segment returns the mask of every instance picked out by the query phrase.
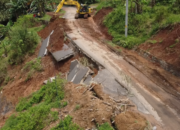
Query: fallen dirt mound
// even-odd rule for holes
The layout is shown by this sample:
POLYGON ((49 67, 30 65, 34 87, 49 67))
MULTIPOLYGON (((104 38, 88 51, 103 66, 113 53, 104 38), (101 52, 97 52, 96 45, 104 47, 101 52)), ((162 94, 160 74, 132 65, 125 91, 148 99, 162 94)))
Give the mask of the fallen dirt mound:
MULTIPOLYGON (((63 116, 69 115, 73 117, 73 121, 81 127, 85 129, 90 129, 98 127, 95 125, 99 124, 100 125, 107 122, 110 124, 113 122, 114 117, 118 114, 124 111, 125 110, 118 110, 117 103, 107 95, 102 92, 102 88, 101 85, 96 84, 92 84, 90 88, 92 89, 86 89, 88 88, 82 85, 75 85, 72 83, 68 83, 65 88, 65 98, 64 100, 68 102, 68 105, 62 110, 63 114, 63 116)), ((130 108, 128 106, 126 110, 130 108)))
POLYGON ((114 8, 108 7, 104 8, 101 9, 101 10, 96 13, 98 14, 95 14, 94 18, 93 16, 94 21, 97 25, 101 31, 106 37, 108 40, 112 40, 112 36, 108 33, 108 30, 103 23, 103 21, 106 15, 110 13, 113 9, 114 8))
POLYGON ((50 45, 48 46, 48 50, 51 52, 53 52, 61 50, 65 41, 64 42, 65 35, 64 37, 65 33, 63 32, 67 31, 71 30, 70 29, 66 24, 67 21, 65 19, 59 18, 55 16, 51 18, 49 25, 39 32, 38 31, 39 36, 40 36, 44 39, 49 36, 49 35, 54 29, 54 33, 51 35, 50 40, 50 45))
POLYGON ((42 30, 38 32, 38 35, 42 38, 44 39, 48 37, 48 35, 53 31, 51 30, 55 30, 57 28, 63 27, 64 30, 69 31, 70 31, 70 29, 66 24, 67 21, 66 20, 62 18, 58 18, 54 19, 52 17, 51 21, 53 21, 49 23, 48 26, 47 26, 42 30))
POLYGON ((144 51, 150 54, 150 58, 151 57, 157 61, 153 61, 156 62, 161 62, 160 65, 160 66, 164 66, 163 68, 170 72, 171 72, 174 70, 175 75, 179 75, 180 76, 180 55, 180 50, 179 52, 180 44, 180 39, 179 35, 180 31, 180 24, 177 24, 177 25, 166 27, 168 28, 163 29, 157 33, 154 37, 150 38, 152 39, 147 41, 143 44, 142 44, 138 47, 139 49, 144 51), (167 63, 162 63, 164 61, 167 63), (159 60, 161 61, 158 61, 159 60), (168 64, 170 65, 167 65, 168 64))
POLYGON ((146 128, 148 124, 147 125, 147 120, 142 116, 138 113, 130 112, 132 111, 127 111, 127 112, 119 114, 119 115, 115 117, 115 123, 118 130, 145 130, 145 128, 146 128))
POLYGON ((95 128, 97 123, 100 124, 107 122, 111 123, 110 122, 111 116, 113 112, 112 107, 107 105, 103 103, 103 100, 98 99, 100 98, 95 97, 91 91, 86 91, 87 88, 81 85, 75 85, 71 83, 70 83, 66 86, 65 91, 66 89, 66 95, 65 100, 69 101, 68 102, 68 105, 65 109, 64 107, 64 111, 68 111, 68 114, 72 116, 73 118, 73 122, 77 123, 79 126, 85 129, 90 128, 95 128))

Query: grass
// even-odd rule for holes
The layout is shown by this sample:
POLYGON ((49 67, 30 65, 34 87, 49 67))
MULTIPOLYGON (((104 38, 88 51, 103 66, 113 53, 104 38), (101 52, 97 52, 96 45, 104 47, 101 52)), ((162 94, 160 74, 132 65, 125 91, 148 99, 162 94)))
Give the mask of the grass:
POLYGON ((72 117, 68 115, 68 116, 63 119, 65 120, 61 120, 57 126, 51 129, 52 130, 84 130, 78 126, 78 125, 73 123, 72 121, 72 117))
POLYGON ((175 47, 177 43, 176 43, 174 44, 173 44, 168 47, 173 48, 175 47))
POLYGON ((146 42, 153 44, 157 43, 157 41, 155 40, 149 40, 146 42))
POLYGON ((108 124, 110 123, 105 123, 101 125, 98 127, 98 130, 115 130, 108 124))
POLYGON ((40 90, 34 93, 30 96, 26 98, 22 98, 20 102, 18 103, 16 107, 16 111, 19 112, 15 115, 12 115, 6 122, 2 129, 0 130, 19 130, 23 128, 25 130, 38 130, 42 129, 46 126, 58 119, 58 112, 51 111, 51 108, 56 108, 63 107, 67 105, 67 102, 64 102, 61 106, 60 103, 61 101, 64 97, 64 90, 65 80, 60 78, 57 78, 56 82, 54 81, 50 83, 49 81, 46 85, 42 86, 40 90))
POLYGON ((52 107, 58 107, 59 103, 59 101, 63 99, 64 97, 64 88, 63 88, 66 81, 63 79, 57 78, 55 82, 54 80, 51 84, 49 81, 46 85, 42 86, 40 90, 32 94, 33 95, 29 98, 23 98, 16 107, 16 111, 22 112, 20 111, 26 110, 31 107, 32 107, 33 104, 35 104, 39 103, 43 101, 46 105, 50 105, 52 107), (56 90, 57 88, 58 92, 56 90))
POLYGON ((29 31, 39 32, 41 30, 45 27, 45 25, 41 25, 41 26, 29 28, 29 31))
POLYGON ((26 82, 30 80, 32 77, 32 76, 35 72, 39 72, 43 71, 43 68, 41 64, 41 58, 37 58, 31 61, 26 63, 22 70, 27 73, 27 76, 25 80, 26 82))
POLYGON ((35 58, 35 59, 29 62, 27 62, 23 68, 24 71, 28 71, 32 70, 37 71, 42 71, 43 69, 42 65, 41 64, 41 58, 35 58))
POLYGON ((74 111, 76 111, 80 109, 82 107, 78 104, 77 104, 74 109, 74 111))
POLYGON ((51 18, 52 17, 46 14, 41 18, 38 18, 38 20, 50 21, 51 18))

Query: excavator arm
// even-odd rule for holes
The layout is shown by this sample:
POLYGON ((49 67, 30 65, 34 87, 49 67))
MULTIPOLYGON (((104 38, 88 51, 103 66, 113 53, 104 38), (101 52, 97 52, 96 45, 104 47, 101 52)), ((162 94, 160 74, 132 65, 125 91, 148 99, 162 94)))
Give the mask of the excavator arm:
POLYGON ((63 5, 65 1, 66 0, 62 0, 57 7, 57 11, 56 9, 55 13, 58 13, 63 6, 63 5))
MULTIPOLYGON (((56 11, 54 12, 57 13, 58 13, 63 6, 63 4, 67 4, 68 6, 68 3, 64 0, 62 0, 57 7, 56 11)), ((71 1, 71 5, 75 5, 77 8, 77 12, 79 12, 81 6, 80 5, 78 1, 75 1, 71 0, 70 3, 71 1)))

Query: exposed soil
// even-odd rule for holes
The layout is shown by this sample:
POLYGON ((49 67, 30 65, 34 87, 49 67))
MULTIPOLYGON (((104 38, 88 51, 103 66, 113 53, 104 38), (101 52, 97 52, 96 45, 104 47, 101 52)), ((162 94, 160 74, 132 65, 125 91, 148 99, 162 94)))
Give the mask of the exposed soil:
POLYGON ((96 16, 93 16, 94 21, 97 25, 100 31, 105 35, 108 40, 112 40, 112 36, 108 33, 108 29, 106 27, 103 23, 103 21, 106 15, 110 13, 111 11, 112 13, 113 8, 109 7, 105 7, 107 8, 102 8, 101 10, 97 12, 98 13, 94 15, 96 16))
MULTIPOLYGON (((91 85, 95 87, 93 87, 92 91, 86 91, 87 89, 88 88, 82 85, 75 85, 71 83, 68 83, 65 88, 65 101, 68 101, 68 106, 67 106, 62 110, 63 114, 63 116, 70 115, 73 117, 73 122, 77 123, 79 126, 85 129, 90 129, 95 128, 98 123, 100 125, 106 122, 108 122, 110 125, 112 121, 111 120, 115 118, 118 114, 124 111, 125 110, 118 110, 115 108, 119 105, 114 101, 107 95, 102 92, 102 88, 101 85, 95 84, 91 85)), ((136 120, 140 121, 141 119, 142 123, 141 117, 136 117, 136 120)), ((146 119, 144 118, 143 118, 145 123, 146 119)), ((138 127, 140 129, 141 127, 142 126, 138 127)), ((127 110, 129 109, 127 106, 127 110)))
POLYGON ((131 111, 127 111, 127 112, 119 114, 119 115, 115 117, 115 123, 118 130, 145 130, 145 129, 147 126, 148 125, 146 119, 138 113, 133 112, 131 111))
MULTIPOLYGON (((52 17, 48 26, 44 29, 37 33, 44 39, 47 38, 54 29, 54 33, 51 35, 50 40, 50 45, 48 47, 48 51, 53 52, 61 50, 63 46, 64 42, 65 35, 64 37, 64 31, 70 31, 69 27, 66 24, 67 21, 64 19, 56 17, 52 17)), ((65 42, 66 44, 66 41, 65 42)))
POLYGON ((177 68, 179 71, 180 73, 180 50, 179 52, 180 44, 180 39, 179 35, 180 31, 180 24, 178 24, 176 25, 170 26, 159 31, 156 35, 151 38, 151 40, 156 40, 156 43, 151 43, 148 41, 147 41, 143 44, 141 44, 138 48, 142 50, 146 51, 157 58, 165 61, 171 65, 177 68))

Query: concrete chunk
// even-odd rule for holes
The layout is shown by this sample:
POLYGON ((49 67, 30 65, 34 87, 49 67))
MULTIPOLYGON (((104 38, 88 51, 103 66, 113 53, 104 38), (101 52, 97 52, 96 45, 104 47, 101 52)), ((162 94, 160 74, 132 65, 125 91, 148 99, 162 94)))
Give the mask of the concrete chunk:
POLYGON ((52 53, 53 56, 56 60, 58 62, 67 58, 73 55, 74 55, 73 49, 69 48, 66 44, 64 44, 62 50, 54 52, 55 53, 52 53))

